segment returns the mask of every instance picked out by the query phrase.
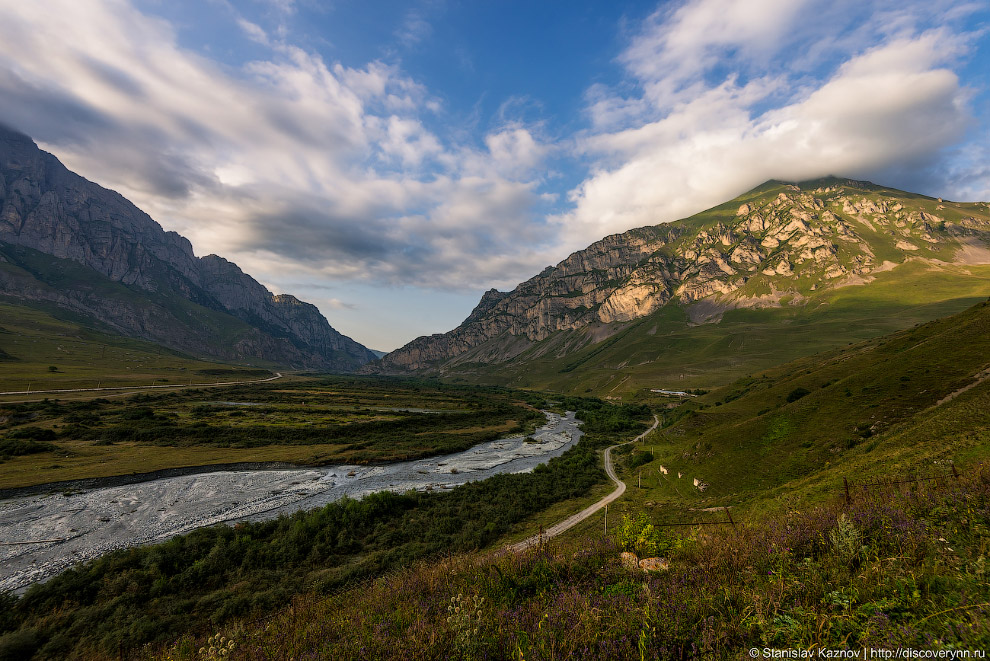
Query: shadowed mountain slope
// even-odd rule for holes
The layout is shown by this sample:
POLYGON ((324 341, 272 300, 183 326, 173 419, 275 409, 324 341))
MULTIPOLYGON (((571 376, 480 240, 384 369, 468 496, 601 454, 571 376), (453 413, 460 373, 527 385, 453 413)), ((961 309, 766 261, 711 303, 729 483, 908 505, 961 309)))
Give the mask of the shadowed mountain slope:
POLYGON ((24 302, 42 302, 56 305, 124 335, 150 340, 184 352, 229 360, 261 360, 284 365, 349 372, 376 357, 367 348, 334 330, 315 307, 290 295, 275 295, 232 263, 216 255, 196 257, 188 240, 174 232, 169 232, 119 194, 103 188, 66 169, 54 156, 40 150, 28 137, 0 126, 0 295, 24 302))

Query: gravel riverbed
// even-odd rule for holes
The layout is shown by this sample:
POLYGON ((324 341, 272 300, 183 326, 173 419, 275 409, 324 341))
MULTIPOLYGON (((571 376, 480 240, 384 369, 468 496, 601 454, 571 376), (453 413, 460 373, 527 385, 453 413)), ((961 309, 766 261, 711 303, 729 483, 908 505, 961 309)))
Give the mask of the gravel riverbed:
POLYGON ((274 470, 224 471, 168 477, 135 484, 0 500, 0 590, 23 592, 30 584, 48 579, 79 562, 89 560, 113 550, 162 541, 202 526, 246 520, 261 520, 321 506, 346 496, 357 498, 376 491, 439 490, 502 473, 526 472, 569 449, 582 435, 573 411, 563 416, 546 412, 547 423, 532 435, 536 443, 519 436, 479 444, 461 453, 377 466, 338 466, 274 470))

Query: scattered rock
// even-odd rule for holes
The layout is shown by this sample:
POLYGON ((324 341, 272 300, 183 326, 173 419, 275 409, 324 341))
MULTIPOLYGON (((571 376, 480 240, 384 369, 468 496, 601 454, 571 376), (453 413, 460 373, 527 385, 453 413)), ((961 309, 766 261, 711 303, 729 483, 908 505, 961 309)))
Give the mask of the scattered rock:
POLYGON ((651 558, 645 558, 639 561, 638 565, 643 571, 648 572, 665 571, 669 569, 669 562, 667 559, 656 557, 651 558))
POLYGON ((620 555, 620 559, 623 566, 628 569, 635 569, 639 568, 639 560, 636 554, 629 552, 622 552, 620 555))

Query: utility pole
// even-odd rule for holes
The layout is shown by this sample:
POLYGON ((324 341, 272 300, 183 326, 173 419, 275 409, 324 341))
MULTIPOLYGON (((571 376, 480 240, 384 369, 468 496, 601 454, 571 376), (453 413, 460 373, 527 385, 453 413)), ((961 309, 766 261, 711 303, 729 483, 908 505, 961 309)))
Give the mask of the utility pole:
POLYGON ((607 522, 608 506, 606 503, 605 509, 604 530, 604 531, 607 536, 607 522))

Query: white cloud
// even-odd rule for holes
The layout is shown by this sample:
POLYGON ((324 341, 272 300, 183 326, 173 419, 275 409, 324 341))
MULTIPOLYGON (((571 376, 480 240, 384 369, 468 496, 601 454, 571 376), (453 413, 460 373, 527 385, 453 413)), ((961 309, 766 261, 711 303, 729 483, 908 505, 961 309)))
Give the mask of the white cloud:
MULTIPOLYGON (((0 120, 30 134, 77 171, 125 194, 166 226, 190 236, 199 253, 218 252, 278 289, 292 291, 292 283, 345 282, 457 291, 510 286, 606 234, 686 216, 772 178, 800 179, 829 174, 870 177, 891 174, 893 184, 923 175, 958 181, 958 190, 987 195, 986 148, 971 144, 947 160, 940 157, 970 127, 969 94, 955 73, 974 39, 960 24, 982 5, 894 0, 689 0, 661 8, 637 29, 619 59, 628 76, 619 86, 592 85, 585 92, 590 129, 568 139, 547 140, 542 124, 521 121, 541 100, 521 96, 505 99, 495 118, 498 127, 472 135, 447 116, 439 99, 396 67, 378 61, 348 68, 288 42, 285 22, 297 11, 291 0, 268 0, 279 29, 265 30, 232 10, 232 28, 268 48, 268 58, 232 69, 182 48, 170 23, 139 13, 127 0, 51 0, 41 3, 0 0, 0 120), (589 172, 568 195, 570 207, 548 219, 539 216, 550 198, 545 162, 565 152, 589 172)), ((430 34, 421 16, 410 13, 406 25, 409 46, 430 34)), ((321 296, 322 305, 336 309, 347 296, 321 296)))
POLYGON ((263 45, 270 45, 269 39, 267 33, 258 25, 238 15, 235 20, 237 24, 249 39, 263 45))
MULTIPOLYGON (((832 174, 855 177, 897 172, 902 180, 911 180, 910 171, 929 171, 945 148, 959 141, 970 124, 969 95, 950 66, 966 53, 970 36, 945 25, 920 31, 917 26, 930 24, 929 8, 878 3, 874 15, 846 15, 847 28, 822 33, 822 12, 832 18, 838 9, 816 1, 761 1, 695 0, 653 15, 619 58, 639 84, 640 95, 622 96, 601 85, 588 90, 588 112, 595 129, 579 138, 577 152, 591 159, 592 174, 569 194, 575 208, 554 218, 576 248, 609 233, 673 220, 713 206, 771 178, 801 180, 832 174), (834 62, 831 74, 825 75, 792 65, 792 56, 815 50, 821 62, 834 62)), ((851 3, 839 2, 840 10, 851 10, 851 3)))
MULTIPOLYGON (((315 276, 460 289, 512 284, 544 263, 538 248, 549 240, 534 221, 534 207, 542 202, 528 173, 537 167, 542 148, 522 125, 492 136, 485 148, 453 143, 429 130, 424 120, 440 111, 440 104, 419 84, 379 61, 360 68, 344 67, 282 41, 272 42, 261 27, 234 14, 236 25, 250 39, 270 46, 272 57, 233 71, 180 47, 169 23, 143 15, 123 0, 28 2, 0 1, 0 119, 33 136, 75 170, 125 195, 169 228, 187 234, 200 254, 214 251, 239 263, 245 270, 269 282, 315 276), (528 240, 520 251, 518 237, 528 240)), ((292 14, 292 2, 275 2, 280 14, 292 14)))

